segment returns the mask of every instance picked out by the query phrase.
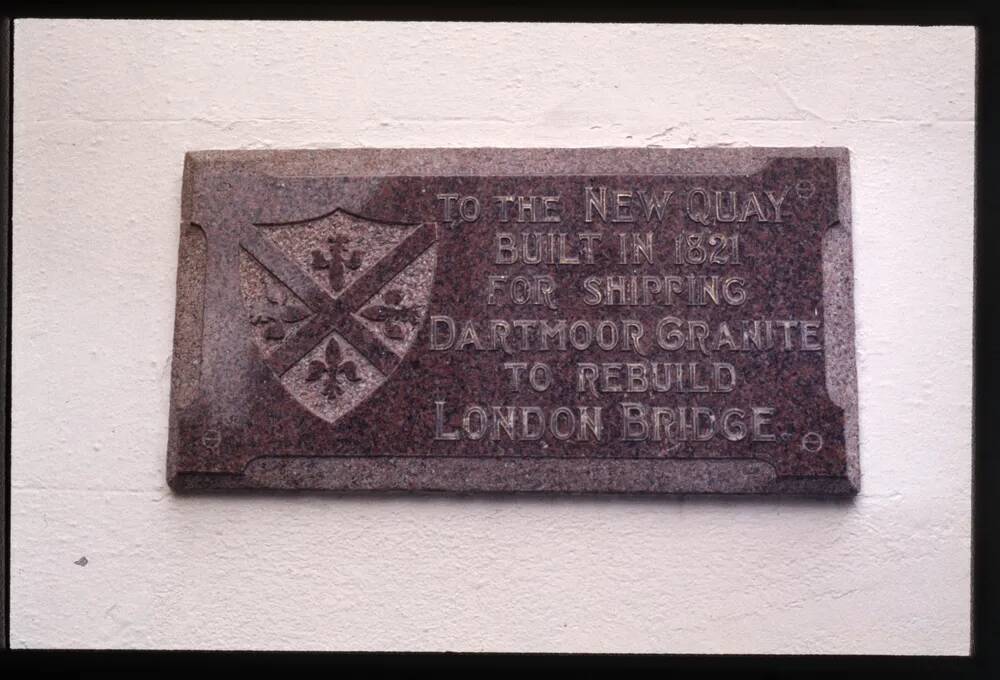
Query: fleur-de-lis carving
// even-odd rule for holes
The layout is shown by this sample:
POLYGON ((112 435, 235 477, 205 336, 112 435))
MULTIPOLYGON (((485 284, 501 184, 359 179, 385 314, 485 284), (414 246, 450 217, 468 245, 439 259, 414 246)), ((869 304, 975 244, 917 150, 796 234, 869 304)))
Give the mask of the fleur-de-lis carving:
POLYGON ((386 292, 382 297, 385 304, 368 306, 360 312, 361 316, 369 320, 384 324, 383 328, 387 337, 396 340, 401 340, 405 338, 405 332, 401 323, 417 324, 420 320, 419 307, 407 306, 403 305, 404 295, 400 290, 394 289, 386 292))
POLYGON ((357 382, 361 380, 358 373, 356 364, 352 361, 342 362, 342 354, 340 346, 336 338, 331 338, 326 345, 325 354, 325 360, 314 360, 310 362, 306 381, 314 382, 326 377, 322 390, 322 394, 332 401, 345 390, 337 380, 342 377, 349 382, 357 382))
POLYGON ((284 338, 287 331, 285 324, 298 322, 312 314, 307 308, 288 298, 287 294, 282 286, 269 282, 266 289, 265 299, 255 302, 252 306, 250 318, 252 324, 256 325, 265 324, 264 337, 269 340, 280 340, 284 338))
POLYGON ((360 250, 348 251, 349 239, 344 236, 338 235, 327 239, 330 256, 325 258, 321 250, 317 249, 312 250, 312 269, 317 270, 327 270, 331 289, 336 292, 343 290, 345 283, 345 269, 357 270, 362 266, 363 257, 360 250))

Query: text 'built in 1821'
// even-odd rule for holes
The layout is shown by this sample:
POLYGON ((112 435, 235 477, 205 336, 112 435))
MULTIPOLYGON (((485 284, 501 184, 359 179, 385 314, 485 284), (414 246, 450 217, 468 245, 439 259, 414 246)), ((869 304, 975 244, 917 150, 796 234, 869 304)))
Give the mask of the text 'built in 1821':
POLYGON ((859 485, 848 159, 846 149, 476 149, 190 152, 185 167, 167 478, 176 489, 238 487, 356 490, 851 494, 859 485))

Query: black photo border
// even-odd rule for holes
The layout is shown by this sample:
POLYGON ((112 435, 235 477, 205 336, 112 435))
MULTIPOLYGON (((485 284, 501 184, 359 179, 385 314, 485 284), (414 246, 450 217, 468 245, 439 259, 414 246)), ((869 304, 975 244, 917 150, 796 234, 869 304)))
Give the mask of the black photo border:
POLYGON ((0 668, 91 675, 98 672, 175 673, 188 670, 272 674, 276 671, 327 670, 467 671, 472 670, 668 671, 687 673, 749 674, 767 677, 842 677, 862 675, 914 678, 969 677, 1000 678, 1000 604, 997 584, 1000 573, 1000 467, 995 424, 1000 423, 1000 395, 996 392, 1000 370, 1000 314, 993 291, 998 257, 996 216, 1000 215, 1000 149, 997 130, 1000 92, 997 25, 1000 18, 998 3, 961 1, 897 4, 882 1, 813 3, 759 2, 589 3, 583 0, 556 6, 535 2, 414 4, 378 2, 344 4, 312 2, 270 3, 61 3, 40 1, 8 4, 0 21, 0 192, 0 298, 2 305, 0 368, 4 388, 0 398, 5 423, 0 436, 4 458, 0 471, 2 593, 0 604, 0 668), (974 247, 972 648, 970 657, 924 656, 869 656, 552 654, 251 652, 24 650, 10 650, 10 517, 11 279, 13 108, 13 53, 16 18, 62 18, 440 21, 513 21, 918 25, 971 25, 977 28, 975 212, 974 247))

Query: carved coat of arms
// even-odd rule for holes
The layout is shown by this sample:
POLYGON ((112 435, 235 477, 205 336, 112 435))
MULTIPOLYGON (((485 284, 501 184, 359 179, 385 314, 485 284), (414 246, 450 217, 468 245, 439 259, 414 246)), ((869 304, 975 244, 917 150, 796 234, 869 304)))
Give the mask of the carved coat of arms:
POLYGON ((312 221, 287 225, 254 227, 241 252, 240 276, 248 326, 264 360, 287 391, 301 405, 332 424, 360 403, 387 379, 410 348, 425 317, 436 263, 435 225, 397 225, 368 220, 340 210, 312 221))

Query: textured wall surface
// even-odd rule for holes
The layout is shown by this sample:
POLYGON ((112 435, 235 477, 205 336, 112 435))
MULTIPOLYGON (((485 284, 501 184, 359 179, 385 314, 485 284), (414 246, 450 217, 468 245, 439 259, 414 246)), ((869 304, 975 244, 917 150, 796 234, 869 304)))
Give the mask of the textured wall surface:
POLYGON ((969 648, 973 165, 975 33, 971 28, 248 23, 28 21, 15 27, 11 644, 15 647, 248 648, 794 653, 966 654, 969 648), (852 157, 862 493, 850 502, 757 498, 684 498, 332 497, 319 494, 176 497, 166 487, 164 467, 183 152, 191 148, 474 146, 848 146, 852 157))

